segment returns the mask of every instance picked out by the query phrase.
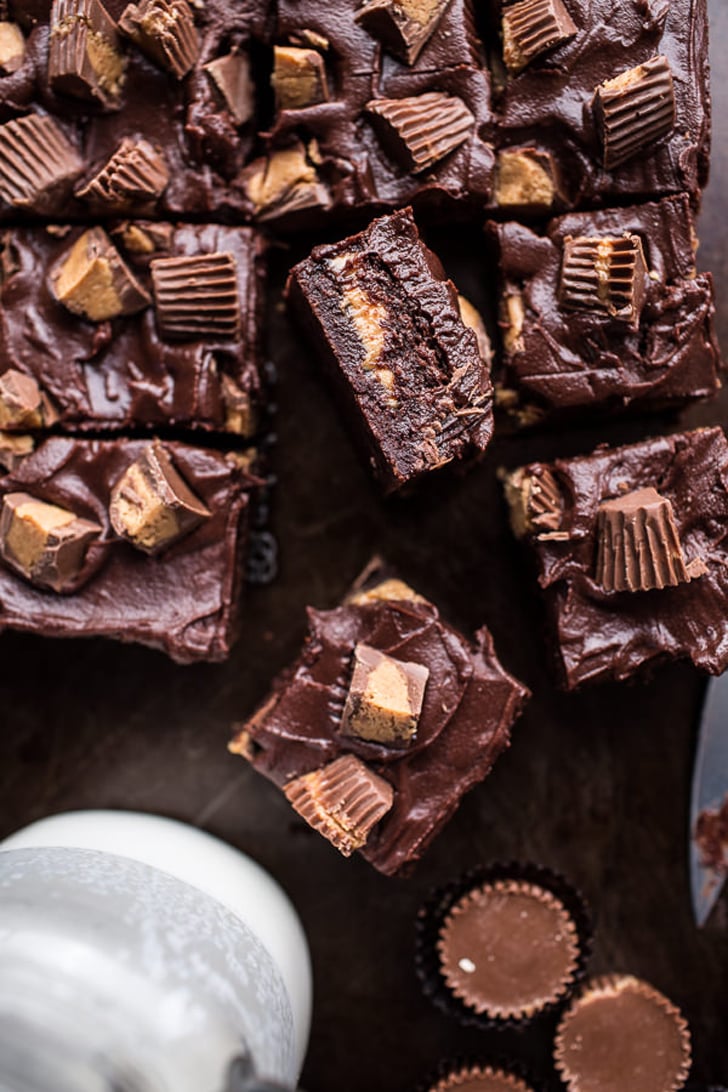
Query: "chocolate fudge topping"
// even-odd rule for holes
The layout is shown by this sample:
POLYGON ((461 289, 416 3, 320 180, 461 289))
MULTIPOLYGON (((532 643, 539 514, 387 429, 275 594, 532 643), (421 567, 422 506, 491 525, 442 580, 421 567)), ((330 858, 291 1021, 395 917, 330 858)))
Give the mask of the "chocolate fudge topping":
POLYGON ((509 12, 530 6, 532 24, 546 21, 545 9, 551 9, 552 44, 503 77, 496 102, 499 146, 513 148, 527 147, 552 158, 566 191, 564 198, 569 207, 612 203, 623 198, 688 193, 696 203, 707 180, 710 131, 707 0, 619 0, 563 0, 560 16, 553 3, 518 4, 504 11, 505 26, 509 12))
POLYGON ((513 222, 490 227, 499 247, 503 361, 495 377, 500 400, 520 413, 582 415, 585 409, 620 410, 629 405, 658 407, 716 393, 722 368, 715 337, 713 289, 711 275, 695 273, 695 232, 687 199, 683 196, 632 207, 569 215, 552 220, 543 233, 513 222))
MULTIPOLYGON (((42 228, 7 229, 2 233, 0 257, 4 270, 0 292, 0 358, 5 366, 31 378, 47 398, 62 426, 76 430, 175 425, 253 435, 261 399, 259 367, 263 295, 263 245, 251 229, 216 226, 154 224, 127 222, 106 231, 101 228, 55 232, 42 228)), ((3 428, 27 428, 25 421, 6 421, 3 428)))
POLYGON ((696 823, 694 837, 700 851, 702 864, 706 867, 721 872, 728 872, 728 795, 719 809, 706 809, 699 814, 696 823))
POLYGON ((452 907, 443 925, 438 944, 441 972, 449 988, 468 1007, 496 1018, 529 1016, 551 1003, 564 993, 576 969, 579 950, 577 929, 564 905, 547 890, 526 882, 501 880, 472 891, 452 907))
POLYGON ((581 997, 574 1002, 563 1018, 557 1033, 555 1052, 556 1064, 570 1092, 665 1092, 676 1092, 684 1086, 690 1068, 691 1052, 688 1026, 677 1008, 649 984, 631 976, 616 976, 594 980, 587 984, 581 997))
POLYGON ((376 589, 327 612, 309 609, 309 636, 299 660, 275 682, 271 695, 242 728, 231 747, 289 794, 291 784, 351 754, 393 789, 393 804, 369 833, 360 851, 378 870, 392 875, 418 859, 456 809, 463 794, 485 777, 499 753, 508 745, 511 726, 523 707, 528 692, 499 666, 488 630, 480 630, 473 645, 440 619, 437 608, 399 583, 383 586, 382 593, 398 597, 379 598, 376 589), (397 659, 427 667, 429 675, 415 739, 396 744, 363 739, 341 732, 341 722, 352 672, 354 648, 361 642, 397 659))
POLYGON ((449 1092, 456 1089, 460 1092, 532 1092, 531 1088, 522 1080, 513 1074, 501 1069, 489 1066, 473 1065, 468 1065, 453 1070, 443 1076, 427 1092, 449 1092))
MULTIPOLYGON (((153 442, 133 440, 98 441, 50 437, 0 481, 2 559, 0 563, 0 629, 10 628, 52 637, 101 636, 142 643, 164 651, 179 663, 226 658, 235 635, 241 568, 251 493, 257 483, 244 458, 170 441, 159 446, 176 473, 204 506, 208 516, 176 541, 170 541, 155 556, 116 535, 110 512, 112 492, 131 466, 147 454, 153 442), (82 555, 75 554, 71 572, 56 550, 55 569, 46 562, 56 537, 80 530, 85 536, 82 555), (27 525, 14 530, 8 521, 11 511, 27 525), (76 518, 71 525, 56 514, 60 511, 76 518), (39 555, 38 542, 46 545, 45 555, 39 555), (38 555, 43 568, 32 562, 38 555), (25 561, 25 575, 17 575, 25 561)), ((158 511, 157 526, 164 525, 164 514, 158 511)))
POLYGON ((293 268, 287 286, 288 299, 329 373, 359 440, 387 492, 459 457, 483 452, 492 434, 492 391, 487 364, 480 355, 476 334, 461 319, 456 290, 445 274, 437 257, 423 245, 409 209, 373 221, 365 231, 342 242, 315 248, 310 257, 293 268))
POLYGON ((525 538, 537 563, 539 579, 553 623, 556 644, 568 689, 587 681, 606 678, 625 679, 642 666, 662 660, 687 659, 711 674, 720 674, 728 665, 728 586, 725 545, 728 522, 728 444, 721 428, 707 428, 654 439, 621 448, 598 447, 592 455, 527 466, 510 477, 507 487, 516 533, 525 538), (688 580, 648 590, 625 586, 625 590, 607 590, 598 579, 598 536, 600 506, 651 486, 669 505, 688 580), (524 516, 524 494, 527 514, 531 479, 541 480, 545 470, 558 485, 563 505, 557 529, 543 529, 524 516))

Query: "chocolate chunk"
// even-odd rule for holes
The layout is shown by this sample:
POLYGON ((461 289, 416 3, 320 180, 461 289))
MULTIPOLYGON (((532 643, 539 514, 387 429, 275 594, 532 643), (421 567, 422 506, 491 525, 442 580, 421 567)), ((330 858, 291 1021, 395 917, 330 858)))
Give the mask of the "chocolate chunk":
POLYGON ((540 533, 539 537, 554 538, 562 534, 561 529, 564 512, 564 498, 555 476, 547 466, 542 466, 530 473, 522 468, 507 476, 505 483, 505 490, 510 512, 511 524, 515 535, 520 538, 527 534, 540 533))
POLYGON ((428 169, 468 139, 475 122, 474 116, 460 98, 439 92, 427 92, 420 95, 399 99, 379 99, 370 101, 365 108, 372 116, 380 137, 394 159, 406 169, 415 173, 428 169))
POLYGON ((602 143, 604 168, 611 170, 653 145, 672 131, 675 124, 676 110, 674 85, 670 64, 664 56, 656 56, 645 62, 600 85, 596 90, 593 102, 595 117, 602 143))
POLYGON ((250 69, 250 60, 246 53, 232 52, 224 56, 216 58, 203 66, 221 95, 227 108, 230 112, 238 125, 242 125, 253 118, 255 102, 255 91, 250 69))
POLYGON ((514 73, 521 71, 536 57, 573 37, 577 33, 577 28, 561 0, 523 0, 504 9, 502 20, 503 46, 503 57, 507 68, 514 73))
POLYGON ((422 709, 426 684, 429 676, 429 669, 419 664, 396 659, 364 643, 358 643, 354 650, 354 667, 341 723, 342 734, 386 745, 406 745, 414 738, 422 709))
POLYGON ((303 145, 298 142, 291 147, 275 150, 268 156, 254 161, 245 173, 244 184, 257 220, 264 222, 307 209, 328 209, 331 204, 331 197, 326 187, 320 179, 315 166, 303 145))
POLYGON ((99 0, 53 0, 48 69, 49 82, 54 91, 99 104, 107 108, 118 107, 124 81, 126 62, 120 50, 120 42, 116 26, 99 0))
POLYGON ((29 455, 33 452, 35 445, 34 437, 26 434, 17 434, 9 432, 0 432, 0 464, 6 471, 11 472, 29 455))
POLYGON ((498 206, 504 208, 550 209, 554 203, 557 193, 557 170, 552 156, 547 152, 543 152, 533 148, 514 148, 503 150, 499 153, 496 166, 495 201, 498 206))
POLYGON ((288 782, 282 789, 294 809, 312 828, 325 837, 347 858, 353 851, 365 845, 372 829, 392 807, 394 796, 392 786, 376 774, 354 755, 344 755, 325 766, 288 782))
POLYGON ((73 313, 95 322, 101 322, 121 316, 134 314, 148 306, 152 300, 127 266, 103 229, 95 227, 83 233, 50 271, 50 288, 57 300, 73 313))
POLYGON ((287 46, 275 46, 274 51, 274 65, 271 80, 275 95, 276 109, 281 110, 290 110, 303 108, 328 101, 329 97, 324 59, 317 50, 287 46))
POLYGON ((25 40, 21 28, 15 23, 4 21, 0 23, 0 75, 9 75, 20 69, 25 57, 25 40))
POLYGON ((154 259, 150 264, 158 326, 163 336, 175 339, 210 337, 221 338, 236 338, 240 328, 240 307, 236 260, 230 252, 154 259))
POLYGON ((637 326, 645 299, 647 268, 641 238, 635 235, 627 234, 621 237, 565 237, 559 294, 561 306, 573 310, 591 312, 606 312, 609 316, 637 326))
POLYGON ((62 131, 49 116, 31 114, 0 125, 0 201, 18 208, 41 212, 61 194, 64 189, 69 189, 83 168, 81 159, 62 131))
POLYGON ((700 576, 708 570, 700 560, 686 564, 675 521, 671 502, 659 494, 654 487, 646 487, 602 503, 598 508, 596 533, 597 541, 596 581, 607 591, 644 591, 674 586, 700 576))
POLYGON ((137 460, 131 464, 112 489, 109 508, 111 523, 115 532, 146 553, 157 553, 183 537, 212 515, 190 489, 175 468, 170 457, 161 443, 156 440, 147 446, 137 460))
POLYGON ((40 388, 35 379, 12 367, 0 375, 0 429, 31 429, 40 428, 43 423, 43 403, 40 388))
POLYGON ((98 205, 120 210, 132 205, 154 202, 164 191, 169 181, 169 174, 163 156, 146 139, 134 140, 127 137, 122 140, 121 144, 104 166, 88 181, 74 191, 76 196, 98 205))
POLYGON ((100 534, 102 529, 98 524, 77 517, 73 512, 38 499, 26 493, 8 493, 3 497, 0 515, 0 554, 9 566, 35 584, 61 592, 69 589, 79 577, 85 559, 88 543, 100 534))
POLYGON ((431 36, 451 0, 367 0, 355 15, 355 20, 374 37, 380 40, 387 50, 403 62, 412 65, 431 36))
POLYGON ((119 29, 131 38, 148 57, 178 79, 182 79, 196 63, 201 49, 192 10, 187 0, 140 0, 140 3, 129 3, 119 19, 119 29))
POLYGON ((228 375, 223 374, 221 378, 221 387, 226 410, 225 430, 247 438, 251 437, 255 433, 257 426, 257 417, 249 393, 241 389, 235 381, 228 375))

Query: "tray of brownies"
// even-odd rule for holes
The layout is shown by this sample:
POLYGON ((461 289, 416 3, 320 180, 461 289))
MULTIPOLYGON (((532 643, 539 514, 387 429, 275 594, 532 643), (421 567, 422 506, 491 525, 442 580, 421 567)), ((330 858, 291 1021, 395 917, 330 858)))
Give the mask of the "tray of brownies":
POLYGON ((713 910, 699 929, 693 917, 688 860, 691 778, 705 681, 728 668, 728 449, 720 335, 728 336, 727 74, 728 10, 708 0, 0 0, 0 760, 0 837, 52 812, 89 807, 131 808, 185 819, 246 850, 274 872, 296 901, 312 944, 316 982, 313 1033, 302 1083, 305 1088, 491 1092, 707 1092, 728 1083, 728 907, 718 890, 728 868, 727 828, 712 842, 713 910))

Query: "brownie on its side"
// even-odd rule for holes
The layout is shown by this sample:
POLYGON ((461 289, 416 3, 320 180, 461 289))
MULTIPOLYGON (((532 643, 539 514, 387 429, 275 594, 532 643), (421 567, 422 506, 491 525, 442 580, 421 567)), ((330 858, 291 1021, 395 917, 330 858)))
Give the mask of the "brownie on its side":
POLYGON ((503 351, 501 368, 496 378, 497 402, 524 422, 550 415, 582 414, 587 409, 618 411, 629 405, 657 408, 713 394, 718 390, 721 364, 714 331, 714 307, 712 278, 695 272, 696 237, 687 197, 681 196, 633 207, 571 214, 550 221, 543 234, 515 222, 489 226, 499 250, 503 351))
POLYGON ((3 40, 16 42, 15 56, 0 57, 0 218, 27 212, 64 220, 136 215, 240 217, 249 205, 236 179, 249 157, 255 137, 256 107, 250 52, 251 38, 266 36, 269 8, 262 0, 208 0, 203 4, 180 0, 49 0, 43 3, 9 0, 10 29, 3 40))
POLYGON ((289 301, 334 381, 344 407, 377 475, 388 492, 453 460, 484 451, 492 435, 492 392, 488 364, 479 346, 477 312, 466 302, 462 303, 436 256, 422 244, 410 208, 373 221, 363 232, 333 245, 319 246, 292 270, 286 289, 289 301))
POLYGON ((644 665, 666 660, 687 659, 710 674, 721 674, 728 665, 728 444, 721 428, 704 428, 618 448, 598 447, 591 455, 524 467, 508 475, 506 489, 514 532, 527 543, 536 560, 539 580, 553 625, 555 642, 568 690, 592 680, 628 678, 644 665))
POLYGON ((239 731, 230 746, 282 789, 296 811, 346 856, 357 850, 382 873, 393 875, 415 862, 455 811, 464 793, 484 778, 510 739, 510 729, 529 695, 526 689, 503 670, 497 659, 489 632, 481 628, 472 644, 440 618, 437 608, 398 580, 375 574, 335 610, 309 610, 309 635, 299 660, 275 682, 271 695, 239 731))
POLYGON ((251 229, 128 221, 109 229, 6 228, 0 236, 0 261, 4 270, 0 290, 0 428, 25 430, 59 422, 65 429, 136 428, 178 425, 198 429, 225 431, 248 437, 255 433, 261 400, 260 357, 264 265, 262 241, 251 229))
POLYGON ((707 0, 577 0, 518 0, 514 3, 493 1, 500 10, 502 31, 502 78, 494 81, 502 90, 496 101, 499 149, 495 205, 504 208, 520 207, 542 214, 547 211, 686 192, 697 205, 709 172, 710 116, 707 0))
POLYGON ((179 663, 225 660, 234 639, 251 493, 259 483, 251 469, 254 457, 207 450, 175 442, 127 440, 91 441, 51 437, 0 480, 0 629, 14 629, 51 637, 103 636, 159 648, 179 663))

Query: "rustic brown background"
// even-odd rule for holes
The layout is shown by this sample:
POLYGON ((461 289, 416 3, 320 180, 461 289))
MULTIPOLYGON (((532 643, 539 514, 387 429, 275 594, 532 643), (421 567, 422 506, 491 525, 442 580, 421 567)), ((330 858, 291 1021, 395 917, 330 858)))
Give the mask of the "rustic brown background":
MULTIPOLYGON (((250 594, 242 638, 229 665, 177 668, 156 652, 97 641, 61 643, 8 634, 0 640, 0 837, 41 816, 72 808, 104 807, 142 809, 188 820, 248 851, 282 881, 298 906, 312 944, 316 983, 315 1019, 303 1084, 311 1092, 410 1090, 440 1057, 457 1052, 516 1053, 542 1068, 548 1053, 545 1037, 514 1039, 461 1030, 436 1012, 420 995, 412 966, 412 923, 427 888, 480 861, 514 857, 538 860, 564 871, 591 899, 597 922, 594 970, 627 970, 648 977, 684 1008, 695 1035, 695 1079, 728 1082, 728 914, 724 903, 702 934, 692 925, 686 867, 688 795, 697 715, 705 682, 688 666, 665 667, 646 683, 598 686, 575 696, 559 695, 548 680, 537 600, 507 532, 495 470, 524 460, 587 450, 599 440, 628 440, 675 427, 674 419, 612 423, 561 435, 499 440, 482 466, 465 478, 443 477, 412 499, 382 502, 350 448, 345 430, 312 368, 289 338, 283 311, 274 301, 271 351, 280 373, 274 522, 283 553, 279 580, 250 594), (293 657, 304 633, 304 604, 334 605, 374 550, 381 551, 454 622, 470 630, 487 621, 504 663, 534 690, 534 699, 491 778, 471 794, 411 880, 386 880, 359 860, 346 861, 296 821, 276 790, 225 750, 231 722, 250 712, 274 673, 293 657)), ((728 3, 712 0, 714 129, 713 179, 702 215, 700 264, 715 274, 720 335, 728 346, 728 99, 728 3)), ((492 282, 476 232, 453 239, 445 252, 467 293, 482 303, 492 282)), ((726 421, 727 398, 685 415, 689 424, 726 421)))

